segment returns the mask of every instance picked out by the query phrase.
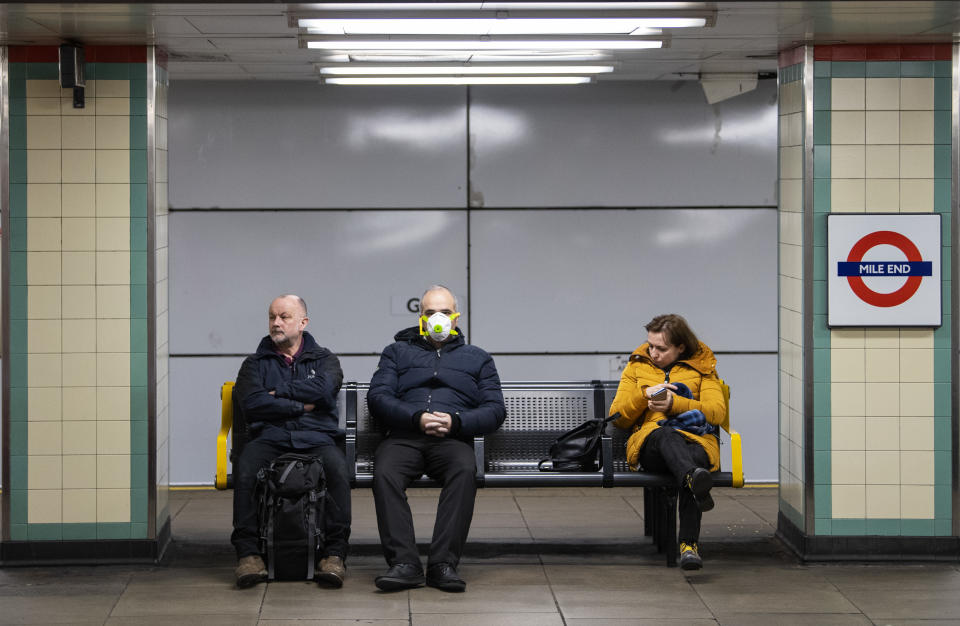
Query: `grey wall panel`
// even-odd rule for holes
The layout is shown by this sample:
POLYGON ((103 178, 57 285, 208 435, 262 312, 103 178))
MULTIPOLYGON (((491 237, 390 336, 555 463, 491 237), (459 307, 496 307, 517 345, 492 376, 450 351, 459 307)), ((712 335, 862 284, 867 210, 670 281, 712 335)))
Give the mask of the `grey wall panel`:
POLYGON ((174 212, 170 219, 170 333, 171 354, 223 354, 251 352, 267 329, 267 304, 278 294, 297 293, 307 300, 311 322, 309 329, 328 347, 337 352, 379 352, 400 328, 415 324, 415 316, 403 307, 408 298, 419 298, 423 289, 436 281, 447 285, 458 294, 466 294, 466 213, 453 211, 201 212, 174 212))
POLYGON ((471 206, 506 207, 605 206, 745 206, 776 204, 776 81, 761 81, 756 91, 710 106, 696 81, 673 82, 662 81, 544 88, 471 87, 470 125, 471 139, 471 206))
POLYGON ((180 81, 169 90, 169 203, 174 208, 252 208, 453 207, 466 205, 466 120, 465 89, 456 87, 422 88, 336 88, 307 83, 273 83, 180 81))
POLYGON ((643 325, 657 313, 676 312, 685 316, 702 339, 714 349, 726 351, 768 351, 777 349, 777 286, 776 265, 777 218, 776 209, 604 210, 553 211, 475 211, 471 215, 472 340, 492 352, 589 351, 628 352, 645 340, 643 325))

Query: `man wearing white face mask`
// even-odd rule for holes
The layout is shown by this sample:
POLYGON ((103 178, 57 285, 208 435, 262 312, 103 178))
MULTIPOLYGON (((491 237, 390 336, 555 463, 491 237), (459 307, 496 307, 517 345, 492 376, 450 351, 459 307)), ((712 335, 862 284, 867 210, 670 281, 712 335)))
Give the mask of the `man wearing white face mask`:
POLYGON ((487 352, 468 344, 457 327, 458 312, 456 298, 448 288, 435 284, 422 295, 418 325, 396 333, 395 342, 385 348, 371 382, 367 398, 370 411, 387 427, 387 436, 376 451, 373 488, 381 543, 390 570, 375 579, 376 587, 386 591, 405 589, 427 584, 445 591, 462 592, 466 587, 456 570, 471 523, 476 489, 473 437, 495 432, 505 420, 505 408, 495 364, 487 352), (442 484, 425 578, 417 548, 412 516, 405 494, 408 485, 425 473, 442 484))

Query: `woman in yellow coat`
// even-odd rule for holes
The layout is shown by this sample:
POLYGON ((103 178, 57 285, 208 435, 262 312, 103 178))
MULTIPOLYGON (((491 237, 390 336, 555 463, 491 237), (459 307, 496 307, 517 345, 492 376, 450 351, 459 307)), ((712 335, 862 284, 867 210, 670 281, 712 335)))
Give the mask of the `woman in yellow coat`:
POLYGON ((646 325, 647 341, 633 352, 623 373, 609 414, 621 414, 614 424, 620 428, 633 430, 627 442, 627 459, 632 469, 673 473, 681 487, 679 497, 679 518, 680 565, 684 569, 699 569, 702 565, 698 544, 702 512, 712 509, 714 505, 710 492, 712 481, 710 472, 719 468, 719 427, 725 417, 725 403, 720 380, 716 373, 716 358, 710 349, 698 340, 682 316, 672 314, 656 316, 646 325))

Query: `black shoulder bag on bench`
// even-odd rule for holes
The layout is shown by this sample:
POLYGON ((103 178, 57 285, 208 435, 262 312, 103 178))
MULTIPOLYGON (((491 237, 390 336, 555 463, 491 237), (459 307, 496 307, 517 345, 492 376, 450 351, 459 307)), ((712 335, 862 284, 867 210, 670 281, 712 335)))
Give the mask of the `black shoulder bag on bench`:
POLYGON ((551 444, 548 458, 541 461, 538 465, 540 471, 592 472, 600 470, 599 456, 601 440, 606 424, 620 417, 619 412, 609 417, 592 419, 561 435, 551 444))

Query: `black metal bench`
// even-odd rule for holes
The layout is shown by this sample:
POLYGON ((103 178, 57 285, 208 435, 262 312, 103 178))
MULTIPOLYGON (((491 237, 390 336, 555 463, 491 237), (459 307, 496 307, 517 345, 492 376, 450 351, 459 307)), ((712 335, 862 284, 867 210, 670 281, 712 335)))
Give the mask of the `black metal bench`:
MULTIPOLYGON (((601 470, 596 472, 541 472, 536 468, 557 436, 596 416, 606 416, 616 390, 616 381, 593 381, 589 382, 503 382, 502 387, 508 418, 496 433, 474 439, 478 487, 607 487, 628 486, 644 488, 645 535, 651 536, 659 551, 665 553, 668 566, 677 565, 677 486, 673 477, 666 474, 629 471, 625 456, 627 433, 611 426, 601 441, 601 470)), ((368 384, 349 382, 343 385, 338 400, 340 422, 346 433, 343 445, 352 487, 368 487, 372 485, 376 449, 382 438, 381 427, 368 410, 366 400, 368 384)), ((226 382, 221 389, 221 426, 218 442, 216 485, 218 489, 231 488, 231 478, 227 471, 227 438, 233 424, 232 382, 226 382)), ((728 410, 723 428, 730 434, 732 471, 713 473, 714 486, 743 487, 741 435, 729 428, 729 388, 723 384, 728 410)), ((241 449, 245 432, 239 423, 234 436, 234 453, 241 449)), ((433 487, 437 484, 425 476, 414 482, 413 487, 433 487)))

